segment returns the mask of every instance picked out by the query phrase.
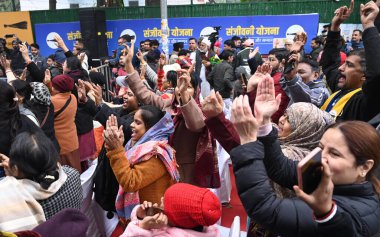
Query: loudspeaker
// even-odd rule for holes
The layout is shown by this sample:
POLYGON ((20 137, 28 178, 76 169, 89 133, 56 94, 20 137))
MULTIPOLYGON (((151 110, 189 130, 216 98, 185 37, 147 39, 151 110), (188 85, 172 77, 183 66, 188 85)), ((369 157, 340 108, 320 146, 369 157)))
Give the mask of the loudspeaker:
POLYGON ((81 9, 79 13, 81 33, 85 48, 87 49, 87 53, 89 58, 88 61, 89 65, 95 67, 100 65, 100 63, 96 61, 92 61, 92 59, 99 59, 108 56, 106 31, 105 13, 103 10, 89 9, 81 9))

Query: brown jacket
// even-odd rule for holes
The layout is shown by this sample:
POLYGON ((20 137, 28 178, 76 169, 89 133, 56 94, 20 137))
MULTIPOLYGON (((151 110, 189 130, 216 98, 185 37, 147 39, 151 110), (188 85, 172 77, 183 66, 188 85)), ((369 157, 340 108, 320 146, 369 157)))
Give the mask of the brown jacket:
POLYGON ((77 109, 77 100, 75 96, 70 93, 72 92, 68 92, 64 93, 59 93, 51 97, 51 99, 54 106, 54 113, 58 112, 65 104, 71 95, 71 100, 68 106, 64 110, 64 111, 57 116, 54 121, 55 134, 61 149, 59 154, 65 154, 77 150, 79 146, 76 127, 75 122, 75 117, 77 109))
POLYGON ((107 152, 107 156, 110 160, 111 166, 116 177, 124 192, 134 192, 138 191, 140 202, 146 201, 160 204, 161 200, 167 188, 169 188, 174 182, 161 159, 156 156, 151 157, 149 160, 131 166, 125 155, 124 147, 120 147, 118 148, 107 152))

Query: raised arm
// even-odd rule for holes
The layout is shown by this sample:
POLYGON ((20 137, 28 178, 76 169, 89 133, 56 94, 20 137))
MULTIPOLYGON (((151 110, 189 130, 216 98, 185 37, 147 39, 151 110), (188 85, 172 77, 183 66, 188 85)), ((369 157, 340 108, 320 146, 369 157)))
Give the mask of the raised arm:
POLYGON ((341 59, 340 54, 340 49, 342 46, 342 42, 340 32, 340 25, 349 17, 353 10, 354 2, 352 0, 349 9, 345 6, 339 8, 334 12, 334 16, 331 24, 331 28, 328 32, 326 42, 320 62, 319 62, 323 72, 326 76, 327 83, 332 92, 339 90, 337 86, 338 81, 340 77, 338 67, 339 69, 341 59))
POLYGON ((145 104, 150 104, 155 106, 163 110, 168 109, 171 104, 171 100, 164 100, 153 92, 146 88, 137 71, 136 72, 132 63, 134 52, 134 42, 132 42, 131 47, 127 47, 128 53, 126 57, 124 57, 125 63, 125 68, 127 75, 125 81, 125 86, 129 86, 138 99, 140 101, 145 104))
POLYGON ((219 93, 212 91, 208 97, 206 97, 202 103, 202 110, 206 118, 205 123, 212 135, 221 145, 228 153, 234 148, 240 145, 240 139, 233 125, 229 120, 225 118, 223 111, 223 100, 219 93))
POLYGON ((379 11, 379 7, 375 3, 371 1, 365 5, 361 4, 361 19, 364 31, 363 32, 363 39, 365 51, 366 65, 366 73, 365 71, 366 80, 362 87, 363 91, 363 95, 361 114, 362 118, 360 118, 361 120, 368 121, 378 114, 380 111, 379 100, 380 102, 380 96, 379 92, 380 88, 380 63, 378 59, 380 52, 380 37, 379 32, 375 26, 374 22, 378 15, 379 11))

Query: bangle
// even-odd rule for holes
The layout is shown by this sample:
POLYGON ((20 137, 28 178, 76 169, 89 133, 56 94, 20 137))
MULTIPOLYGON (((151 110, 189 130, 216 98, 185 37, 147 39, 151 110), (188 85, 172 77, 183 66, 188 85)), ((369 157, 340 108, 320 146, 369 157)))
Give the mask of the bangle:
POLYGON ((337 206, 334 200, 332 203, 332 205, 331 210, 326 214, 321 217, 318 217, 314 215, 314 218, 317 223, 324 223, 330 221, 335 215, 337 211, 337 206))
POLYGON ((11 69, 7 69, 5 72, 5 73, 12 72, 12 70, 11 69))

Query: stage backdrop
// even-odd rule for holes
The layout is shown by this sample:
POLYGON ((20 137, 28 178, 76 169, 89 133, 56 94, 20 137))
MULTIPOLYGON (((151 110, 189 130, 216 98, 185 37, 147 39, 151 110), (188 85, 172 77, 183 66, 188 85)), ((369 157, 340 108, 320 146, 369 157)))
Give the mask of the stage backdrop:
MULTIPOLYGON (((214 27, 222 26, 219 32, 219 40, 224 41, 236 35, 253 39, 255 43, 255 47, 258 46, 262 54, 266 54, 274 47, 278 47, 282 46, 286 38, 293 39, 295 33, 299 31, 305 31, 308 35, 308 41, 305 47, 306 52, 310 51, 310 40, 318 34, 319 14, 304 14, 302 15, 251 16, 227 17, 178 18, 173 18, 169 19, 169 23, 170 33, 169 37, 170 51, 173 43, 178 42, 184 42, 187 49, 187 42, 190 37, 208 36, 214 31, 214 27)), ((160 40, 161 32, 160 19, 139 19, 135 20, 110 20, 106 22, 107 29, 108 49, 110 56, 113 50, 117 48, 117 40, 121 35, 126 34, 135 35, 137 46, 139 42, 145 39, 156 39, 160 40)), ((35 37, 43 55, 53 54, 57 47, 54 42, 48 40, 53 39, 54 34, 59 34, 64 40, 69 48, 71 49, 76 38, 81 38, 79 22, 67 22, 65 23, 35 24, 35 37)))

